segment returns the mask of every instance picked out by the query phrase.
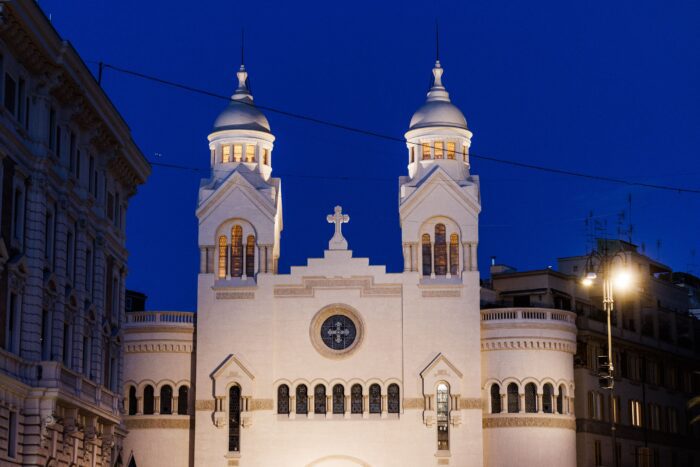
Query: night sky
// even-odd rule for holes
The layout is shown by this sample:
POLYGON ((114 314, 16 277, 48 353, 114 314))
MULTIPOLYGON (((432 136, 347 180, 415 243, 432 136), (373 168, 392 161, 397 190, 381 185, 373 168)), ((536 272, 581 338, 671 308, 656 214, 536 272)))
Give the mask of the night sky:
MULTIPOLYGON (((229 1, 41 0, 40 4, 64 39, 69 39, 95 74, 101 61, 227 95, 236 88, 235 72, 240 64, 240 28, 245 27, 247 66, 256 103, 402 138, 413 112, 424 102, 435 57, 435 19, 440 22, 440 52, 446 88, 468 119, 474 154, 650 183, 700 189, 700 1, 537 2, 295 2, 229 1)), ((483 208, 480 220, 479 266, 486 276, 491 255, 519 269, 555 267, 557 257, 584 253, 588 244, 584 219, 591 213, 616 237, 619 212, 627 208, 628 194, 632 195, 633 242, 646 245, 646 253, 678 270, 700 271, 700 195, 645 189, 562 176, 472 159, 472 173, 480 175, 483 208)), ((406 173, 406 145, 267 113, 276 138, 272 174, 282 178, 284 225, 280 272, 322 255, 334 228, 324 219, 338 203, 352 218, 343 230, 354 254, 398 272, 402 267, 397 178, 406 173)), ((198 263, 196 205, 199 181, 206 173, 154 167, 151 177, 130 201, 127 223, 129 257, 127 286, 148 294, 148 309, 195 310, 198 263)), ((103 87, 127 121, 140 148, 150 161, 208 169, 209 153, 206 136, 226 102, 163 86, 106 70, 103 87)))

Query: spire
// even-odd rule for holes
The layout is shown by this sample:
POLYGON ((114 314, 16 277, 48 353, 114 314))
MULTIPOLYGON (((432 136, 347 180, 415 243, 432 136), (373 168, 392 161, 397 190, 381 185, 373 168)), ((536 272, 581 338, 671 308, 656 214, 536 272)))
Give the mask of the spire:
POLYGON ((440 63, 439 62, 440 58, 439 53, 439 26, 437 18, 436 20, 435 26, 436 30, 436 62, 440 63))
POLYGON ((238 81, 238 87, 232 97, 233 100, 246 101, 252 101, 253 97, 249 89, 248 72, 246 71, 244 59, 244 30, 242 27, 241 32, 241 64, 238 72, 236 73, 238 81))

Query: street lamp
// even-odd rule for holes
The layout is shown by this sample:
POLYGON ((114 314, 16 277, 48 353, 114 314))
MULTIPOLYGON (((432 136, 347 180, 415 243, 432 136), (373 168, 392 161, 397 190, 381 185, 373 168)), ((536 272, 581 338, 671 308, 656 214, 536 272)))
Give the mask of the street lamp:
POLYGON ((613 290, 622 291, 630 287, 633 279, 631 273, 625 266, 625 257, 621 250, 611 253, 608 249, 608 240, 603 240, 599 245, 601 251, 593 250, 587 259, 586 263, 585 274, 581 282, 584 287, 591 287, 600 276, 602 280, 603 294, 603 307, 607 320, 607 356, 598 356, 599 376, 599 386, 610 391, 610 412, 613 465, 618 467, 618 462, 616 440, 616 407, 614 392, 614 368, 612 348, 612 333, 611 318, 614 302, 613 290))

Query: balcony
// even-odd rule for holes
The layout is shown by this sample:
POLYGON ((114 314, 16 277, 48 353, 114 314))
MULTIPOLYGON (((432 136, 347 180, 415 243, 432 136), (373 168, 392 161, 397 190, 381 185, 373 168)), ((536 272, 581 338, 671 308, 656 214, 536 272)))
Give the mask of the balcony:
POLYGON ((170 326, 193 327, 196 323, 196 313, 190 312, 168 311, 147 311, 143 312, 132 312, 126 313, 126 322, 124 326, 125 329, 152 325, 153 326, 170 326))
POLYGON ((567 323, 575 327, 576 319, 576 314, 568 311, 548 308, 500 308, 496 309, 489 309, 481 310, 481 322, 506 321, 520 321, 531 322, 552 321, 562 323, 567 323))

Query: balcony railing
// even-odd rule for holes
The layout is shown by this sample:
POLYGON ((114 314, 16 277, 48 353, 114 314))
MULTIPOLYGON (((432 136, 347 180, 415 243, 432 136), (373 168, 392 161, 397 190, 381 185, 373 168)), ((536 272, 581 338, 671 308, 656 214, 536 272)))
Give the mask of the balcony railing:
POLYGON ((126 313, 126 326, 135 325, 184 325, 188 326, 196 324, 196 313, 190 312, 166 311, 149 311, 147 312, 132 312, 126 313))
POLYGON ((481 321, 552 321, 568 323, 575 326, 576 320, 576 314, 572 312, 557 309, 535 308, 499 308, 495 309, 489 309, 481 310, 481 321))

